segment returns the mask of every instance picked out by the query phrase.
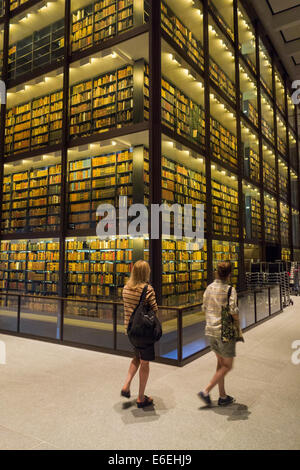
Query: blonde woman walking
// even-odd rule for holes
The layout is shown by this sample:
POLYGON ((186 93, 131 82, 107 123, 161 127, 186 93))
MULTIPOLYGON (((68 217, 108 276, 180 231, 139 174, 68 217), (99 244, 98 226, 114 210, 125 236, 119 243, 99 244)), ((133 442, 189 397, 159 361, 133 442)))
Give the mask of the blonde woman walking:
MULTIPOLYGON (((145 390, 149 376, 149 362, 155 360, 155 355, 154 344, 143 347, 134 348, 135 356, 131 362, 125 383, 121 391, 121 395, 127 398, 131 397, 130 390, 131 383, 139 368, 139 393, 137 401, 137 407, 142 408, 153 404, 153 399, 145 395, 145 390)), ((150 266, 146 261, 140 260, 134 264, 129 280, 123 290, 124 310, 124 324, 126 332, 131 315, 139 304, 141 296, 145 286, 150 282, 150 266)), ((149 308, 154 312, 158 310, 155 293, 153 287, 148 285, 146 293, 145 301, 149 308)))

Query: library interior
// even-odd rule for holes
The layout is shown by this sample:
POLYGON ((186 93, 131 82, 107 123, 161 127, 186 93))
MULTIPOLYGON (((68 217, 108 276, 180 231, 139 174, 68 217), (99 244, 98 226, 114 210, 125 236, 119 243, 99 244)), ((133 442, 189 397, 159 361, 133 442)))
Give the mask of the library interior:
MULTIPOLYGON (((300 109, 293 104, 291 80, 248 0, 0 0, 0 74, 7 87, 7 103, 1 106, 0 139, 0 202, 1 220, 0 283, 1 305, 17 310, 17 302, 40 323, 42 312, 51 316, 64 309, 66 338, 75 339, 71 324, 82 318, 110 323, 112 302, 116 303, 117 324, 115 334, 120 336, 122 290, 135 260, 146 259, 151 265, 153 286, 164 316, 172 316, 172 308, 200 303, 207 284, 213 281, 216 264, 221 260, 231 260, 233 268, 232 282, 240 292, 246 289, 246 274, 251 262, 300 261, 300 188, 299 139, 300 109), (204 247, 197 251, 190 240, 169 235, 155 241, 146 233, 135 239, 117 234, 108 240, 100 240, 96 235, 98 204, 111 204, 118 209, 119 196, 127 196, 129 204, 193 204, 193 224, 196 204, 205 204, 204 247), (25 295, 21 300, 14 293, 25 295)), ((27 325, 23 332, 34 333, 27 325)))

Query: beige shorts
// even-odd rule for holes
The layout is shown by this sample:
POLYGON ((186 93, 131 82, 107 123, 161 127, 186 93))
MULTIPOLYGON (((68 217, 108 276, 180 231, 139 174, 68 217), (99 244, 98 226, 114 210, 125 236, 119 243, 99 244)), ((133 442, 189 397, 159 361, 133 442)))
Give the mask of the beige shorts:
POLYGON ((235 340, 223 343, 220 338, 218 338, 210 337, 210 346, 212 351, 213 351, 222 357, 227 358, 232 358, 236 356, 236 342, 235 340))

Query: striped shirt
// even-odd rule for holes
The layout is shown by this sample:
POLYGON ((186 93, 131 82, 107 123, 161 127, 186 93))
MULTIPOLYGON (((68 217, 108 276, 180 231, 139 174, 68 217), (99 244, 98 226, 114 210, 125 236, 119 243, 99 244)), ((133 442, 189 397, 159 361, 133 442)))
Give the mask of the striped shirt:
MULTIPOLYGON (((228 290, 230 286, 226 283, 217 279, 208 286, 204 293, 203 300, 203 311, 206 316, 206 323, 205 334, 210 337, 221 338, 221 317, 222 307, 227 305, 228 290)), ((232 287, 231 295, 229 301, 230 313, 234 315, 239 313, 237 305, 237 296, 236 289, 232 287)))
MULTIPOLYGON (((126 285, 123 290, 124 312, 124 324, 127 330, 127 328, 131 315, 139 303, 142 292, 145 284, 141 284, 136 286, 135 288, 131 288, 126 285)), ((146 296, 146 301, 152 311, 157 311, 158 309, 156 298, 154 290, 152 286, 148 285, 146 296)))

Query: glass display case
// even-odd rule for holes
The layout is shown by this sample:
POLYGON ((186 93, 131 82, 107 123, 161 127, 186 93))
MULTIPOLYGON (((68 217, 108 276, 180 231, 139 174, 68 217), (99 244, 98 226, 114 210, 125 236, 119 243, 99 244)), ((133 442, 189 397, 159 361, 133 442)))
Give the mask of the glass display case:
POLYGON ((252 72, 256 75, 256 42, 255 31, 251 21, 240 1, 238 3, 238 17, 239 39, 239 48, 241 55, 252 72))

